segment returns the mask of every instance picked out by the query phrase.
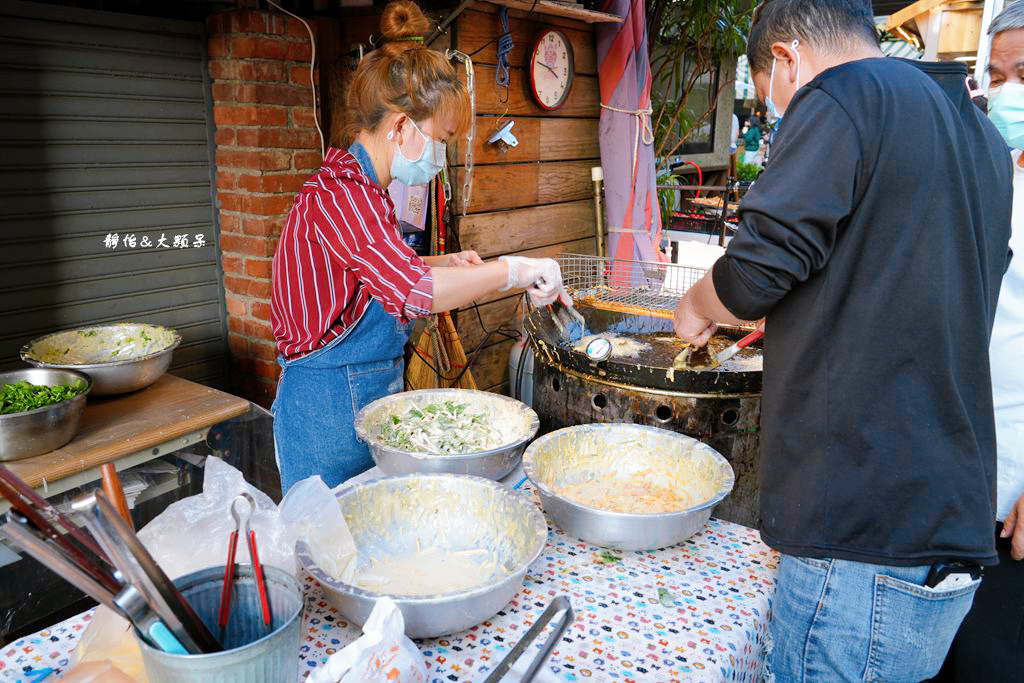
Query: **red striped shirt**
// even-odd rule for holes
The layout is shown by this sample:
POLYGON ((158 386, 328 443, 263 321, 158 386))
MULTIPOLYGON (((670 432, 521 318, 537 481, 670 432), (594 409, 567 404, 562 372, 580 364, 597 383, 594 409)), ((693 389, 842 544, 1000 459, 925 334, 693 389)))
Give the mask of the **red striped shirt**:
POLYGON ((289 359, 327 345, 357 322, 374 299, 383 305, 389 314, 406 321, 429 315, 434 293, 429 266, 401 240, 401 231, 390 196, 366 175, 354 157, 346 151, 330 147, 321 167, 304 185, 297 196, 279 240, 273 260, 272 323, 278 350, 289 359))

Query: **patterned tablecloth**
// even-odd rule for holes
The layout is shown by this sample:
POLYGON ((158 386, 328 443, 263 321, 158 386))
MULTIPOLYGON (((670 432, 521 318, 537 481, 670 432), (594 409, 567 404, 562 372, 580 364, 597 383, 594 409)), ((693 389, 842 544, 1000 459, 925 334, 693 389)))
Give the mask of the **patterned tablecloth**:
MULTIPOLYGON (((548 664, 558 681, 667 683, 671 681, 758 681, 763 653, 763 639, 774 586, 778 555, 762 543, 756 530, 712 518, 703 531, 682 545, 652 552, 609 552, 569 537, 553 527, 545 551, 529 569, 523 590, 494 618, 455 637, 418 641, 433 682, 480 681, 492 670, 556 595, 567 594, 577 615, 548 664)), ((52 680, 68 667, 70 654, 92 615, 90 611, 0 649, 0 681, 25 682, 52 680)), ((300 651, 301 677, 356 638, 361 631, 328 606, 316 581, 305 577, 307 607, 300 651)))

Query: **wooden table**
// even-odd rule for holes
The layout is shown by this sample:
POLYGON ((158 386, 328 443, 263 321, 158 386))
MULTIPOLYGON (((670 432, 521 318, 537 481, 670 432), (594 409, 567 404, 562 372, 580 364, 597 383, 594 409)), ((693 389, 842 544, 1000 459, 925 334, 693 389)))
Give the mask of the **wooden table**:
MULTIPOLYGON (((166 373, 152 385, 142 390, 121 396, 89 397, 76 437, 64 447, 45 454, 3 464, 44 496, 51 496, 100 479, 99 466, 113 462, 120 471, 202 441, 210 427, 245 413, 250 407, 249 401, 166 373)), ((0 501, 0 513, 10 508, 6 501, 0 501)))

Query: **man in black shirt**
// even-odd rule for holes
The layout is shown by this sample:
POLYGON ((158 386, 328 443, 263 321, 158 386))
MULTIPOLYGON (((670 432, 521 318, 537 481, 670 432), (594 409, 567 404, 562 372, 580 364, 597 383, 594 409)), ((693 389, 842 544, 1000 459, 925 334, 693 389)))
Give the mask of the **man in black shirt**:
POLYGON ((981 566, 997 561, 990 527, 994 512, 994 424, 987 348, 1001 279, 1007 264, 1012 189, 1010 162, 998 132, 969 101, 961 64, 920 65, 881 56, 867 0, 769 0, 757 8, 748 43, 748 58, 758 94, 781 121, 767 168, 740 205, 741 226, 723 258, 687 294, 676 311, 675 330, 681 338, 704 345, 718 322, 766 320, 761 450, 761 537, 782 553, 770 635, 768 673, 781 681, 856 680, 918 681, 936 674, 977 587, 981 566))

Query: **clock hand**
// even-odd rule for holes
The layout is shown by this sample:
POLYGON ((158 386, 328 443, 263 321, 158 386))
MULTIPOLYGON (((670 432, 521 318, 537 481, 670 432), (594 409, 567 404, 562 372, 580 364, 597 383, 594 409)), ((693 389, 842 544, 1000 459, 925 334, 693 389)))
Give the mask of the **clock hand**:
POLYGON ((551 73, 557 77, 558 75, 556 71, 550 66, 547 63, 543 62, 539 62, 541 65, 548 69, 551 73))

